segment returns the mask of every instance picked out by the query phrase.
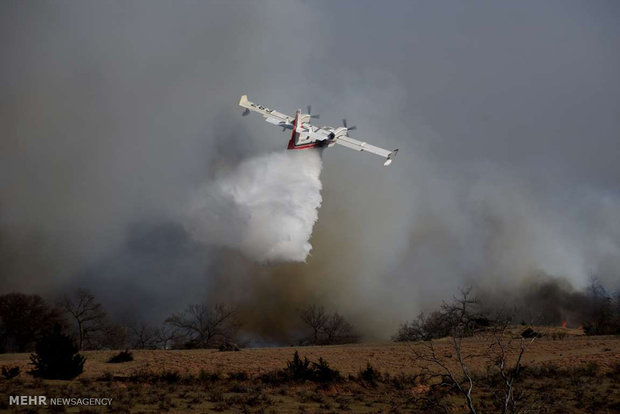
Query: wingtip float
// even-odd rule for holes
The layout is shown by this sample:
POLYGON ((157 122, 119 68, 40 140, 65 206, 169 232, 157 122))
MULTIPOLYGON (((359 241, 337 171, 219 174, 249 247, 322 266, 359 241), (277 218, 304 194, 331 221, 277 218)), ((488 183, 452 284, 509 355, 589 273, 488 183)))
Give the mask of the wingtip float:
POLYGON ((310 106, 305 114, 299 108, 293 117, 255 103, 248 100, 247 95, 242 95, 238 104, 245 109, 242 115, 246 116, 251 112, 256 112, 262 115, 268 123, 281 127, 285 130, 290 129, 292 133, 287 149, 294 150, 306 149, 318 147, 331 147, 337 144, 358 151, 371 153, 385 158, 384 166, 390 166, 399 149, 391 151, 351 138, 348 133, 357 127, 347 125, 346 119, 343 119, 343 126, 339 127, 322 126, 318 127, 310 124, 311 118, 318 118, 318 115, 312 115, 310 106))

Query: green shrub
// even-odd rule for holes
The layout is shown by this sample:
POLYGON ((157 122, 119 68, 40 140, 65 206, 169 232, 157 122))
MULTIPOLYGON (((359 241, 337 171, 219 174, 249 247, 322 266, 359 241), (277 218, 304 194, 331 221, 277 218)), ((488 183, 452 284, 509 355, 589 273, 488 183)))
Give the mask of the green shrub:
POLYGON ((132 352, 125 350, 126 351, 122 351, 108 359, 107 363, 118 363, 129 362, 134 360, 132 352))
POLYGON ((529 327, 522 331, 521 336, 524 338, 538 338, 542 337, 542 334, 534 330, 530 327, 529 327))
POLYGON ((362 371, 360 373, 359 377, 364 381, 374 386, 379 381, 382 379, 381 373, 376 369, 368 362, 367 363, 367 367, 362 371))
POLYGON ((329 365, 323 358, 319 358, 319 362, 310 362, 307 357, 301 358, 296 350, 293 356, 293 360, 287 362, 287 367, 282 370, 271 371, 260 376, 262 383, 278 384, 290 381, 309 381, 321 383, 333 382, 343 380, 340 372, 329 367, 329 365))
POLYGON ((19 366, 15 366, 11 367, 7 366, 2 366, 1 370, 2 374, 2 376, 6 379, 11 379, 19 375, 20 371, 20 370, 19 366))
POLYGON ((248 375, 246 372, 242 371, 238 372, 235 372, 229 373, 229 379, 239 381, 244 381, 248 379, 248 375))
POLYGON ((306 356, 302 361, 297 351, 295 351, 292 361, 287 361, 287 367, 285 370, 285 372, 290 379, 297 380, 312 379, 312 370, 310 367, 310 362, 306 356))
POLYGON ((181 379, 181 375, 177 371, 171 370, 165 370, 159 375, 159 379, 170 384, 174 384, 179 383, 181 379))
POLYGON ((53 333, 41 339, 36 345, 36 353, 31 355, 30 359, 35 368, 29 372, 34 376, 49 379, 72 379, 83 372, 84 357, 78 353, 78 348, 70 337, 62 334, 60 325, 56 324, 54 328, 53 333))
POLYGON ((198 376, 198 380, 201 382, 212 382, 216 381, 220 379, 220 374, 216 372, 212 373, 209 372, 203 369, 201 369, 198 376))
POLYGON ((340 372, 329 367, 329 365, 323 358, 319 358, 318 363, 313 363, 313 381, 318 382, 324 383, 338 381, 342 379, 340 372))

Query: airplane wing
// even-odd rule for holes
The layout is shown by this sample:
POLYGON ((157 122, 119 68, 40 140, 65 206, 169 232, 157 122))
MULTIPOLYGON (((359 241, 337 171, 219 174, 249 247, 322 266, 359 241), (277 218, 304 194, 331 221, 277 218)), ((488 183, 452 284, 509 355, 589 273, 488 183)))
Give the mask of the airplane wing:
POLYGON ((335 142, 341 145, 358 151, 367 152, 378 155, 385 158, 384 166, 391 165, 393 157, 398 153, 398 149, 391 151, 375 146, 365 143, 367 142, 359 141, 345 135, 343 136, 339 136, 335 138, 335 142))
POLYGON ((242 115, 247 115, 251 111, 256 112, 260 114, 264 117, 266 121, 274 125, 282 127, 286 129, 293 129, 294 118, 261 105, 256 104, 252 102, 247 99, 247 95, 243 95, 239 102, 239 106, 247 109, 242 115))

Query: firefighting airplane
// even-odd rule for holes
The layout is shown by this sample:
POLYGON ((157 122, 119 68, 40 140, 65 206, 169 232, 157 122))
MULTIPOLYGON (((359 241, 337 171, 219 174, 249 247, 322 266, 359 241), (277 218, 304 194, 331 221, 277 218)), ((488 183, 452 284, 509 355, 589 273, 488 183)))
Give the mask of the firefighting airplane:
POLYGON ((355 126, 348 127, 345 119, 343 119, 343 126, 334 128, 327 126, 318 127, 314 126, 309 123, 311 118, 318 118, 318 115, 311 115, 311 106, 308 107, 308 113, 304 114, 301 110, 297 110, 294 118, 261 105, 255 104, 247 99, 247 95, 243 95, 239 102, 239 106, 246 108, 242 115, 247 115, 252 111, 261 114, 267 122, 283 128, 283 130, 292 129, 292 134, 288 144, 288 150, 304 149, 316 147, 331 147, 337 144, 359 151, 367 152, 378 155, 385 158, 384 166, 389 166, 399 149, 391 151, 356 140, 348 136, 349 131, 356 129, 355 126))

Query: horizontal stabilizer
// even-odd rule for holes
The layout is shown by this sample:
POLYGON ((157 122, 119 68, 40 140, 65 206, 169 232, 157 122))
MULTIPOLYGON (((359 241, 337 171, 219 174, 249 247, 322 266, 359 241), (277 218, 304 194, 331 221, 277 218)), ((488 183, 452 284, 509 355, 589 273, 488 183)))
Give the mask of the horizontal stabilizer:
POLYGON ((384 166, 389 166, 392 162, 394 156, 398 153, 398 149, 395 149, 389 154, 385 162, 384 161, 384 166))

